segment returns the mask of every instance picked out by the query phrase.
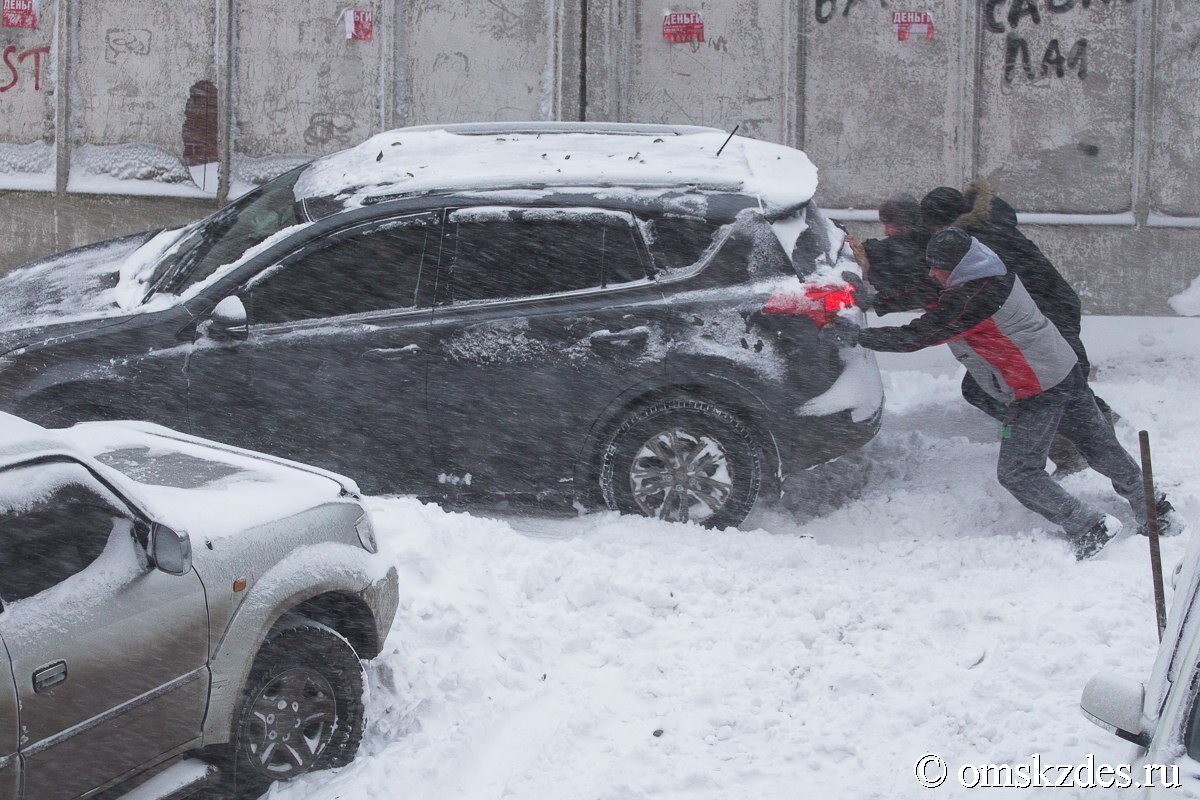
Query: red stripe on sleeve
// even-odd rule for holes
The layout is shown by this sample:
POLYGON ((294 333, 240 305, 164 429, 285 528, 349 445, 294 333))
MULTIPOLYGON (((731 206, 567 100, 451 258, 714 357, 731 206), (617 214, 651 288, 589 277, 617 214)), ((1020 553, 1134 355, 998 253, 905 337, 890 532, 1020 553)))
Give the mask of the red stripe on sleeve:
POLYGON ((1000 330, 993 319, 989 318, 975 326, 962 337, 971 348, 1000 372, 1003 380, 1013 391, 1017 400, 1034 396, 1042 391, 1041 385, 1034 371, 1020 349, 1006 336, 1000 330))

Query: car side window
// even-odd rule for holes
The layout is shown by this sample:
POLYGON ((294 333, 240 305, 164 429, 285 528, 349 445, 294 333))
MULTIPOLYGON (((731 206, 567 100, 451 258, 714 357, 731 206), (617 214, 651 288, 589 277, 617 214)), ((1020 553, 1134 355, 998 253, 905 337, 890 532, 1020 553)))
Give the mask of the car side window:
POLYGON ((602 227, 603 237, 602 285, 606 287, 639 281, 647 279, 648 274, 638 250, 635 228, 627 225, 607 225, 602 227))
POLYGON ((696 264, 713 244, 721 226, 701 217, 671 214, 664 214, 642 222, 642 229, 656 268, 668 272, 684 270, 696 264))
POLYGON ((1200 695, 1193 697, 1192 705, 1184 731, 1184 744, 1188 755, 1192 760, 1200 761, 1200 695))
POLYGON ((377 311, 417 307, 422 267, 428 250, 438 244, 437 226, 405 223, 383 226, 341 237, 321 248, 305 253, 289 263, 270 269, 251 284, 244 297, 250 322, 254 324, 283 323, 377 311))
POLYGON ((0 471, 0 600, 10 603, 37 595, 82 571, 99 557, 115 527, 122 522, 132 524, 128 510, 81 465, 63 461, 0 471))
POLYGON ((450 275, 450 299, 454 303, 535 296, 598 287, 601 281, 601 260, 603 253, 603 230, 597 226, 560 222, 513 219, 506 221, 465 221, 457 223, 456 252, 450 275))
POLYGON ((599 209, 466 209, 452 213, 456 231, 455 255, 449 272, 449 286, 440 301, 458 303, 537 296, 610 286, 643 280, 649 277, 638 250, 631 216, 599 209))

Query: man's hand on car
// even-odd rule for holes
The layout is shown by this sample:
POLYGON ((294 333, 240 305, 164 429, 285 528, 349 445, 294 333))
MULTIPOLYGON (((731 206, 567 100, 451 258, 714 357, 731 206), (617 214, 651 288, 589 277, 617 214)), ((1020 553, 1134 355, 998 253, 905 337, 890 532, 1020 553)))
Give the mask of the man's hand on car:
POLYGON ((864 311, 870 310, 874 303, 875 297, 875 292, 864 282, 863 278, 851 271, 843 271, 841 278, 854 289, 855 305, 864 311))
POLYGON ((820 329, 820 338, 827 343, 839 347, 852 347, 856 345, 862 330, 859 326, 840 318, 838 318, 820 329))
POLYGON ((847 235, 845 240, 861 270, 864 277, 866 277, 870 268, 870 262, 862 242, 854 236, 847 235))

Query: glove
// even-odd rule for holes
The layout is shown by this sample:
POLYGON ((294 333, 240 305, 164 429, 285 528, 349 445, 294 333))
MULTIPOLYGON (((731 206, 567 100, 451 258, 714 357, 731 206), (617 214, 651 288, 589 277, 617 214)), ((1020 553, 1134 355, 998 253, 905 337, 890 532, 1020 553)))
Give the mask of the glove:
POLYGON ((820 337, 823 342, 829 345, 840 348, 847 348, 854 347, 858 342, 862 328, 839 318, 820 329, 820 337))
POLYGON ((846 244, 850 247, 853 257, 858 264, 864 276, 868 274, 871 265, 863 243, 855 237, 848 235, 846 237, 846 244))
POLYGON ((864 311, 870 310, 873 306, 875 302, 876 293, 870 289, 860 276, 850 271, 843 271, 841 276, 854 290, 855 305, 864 311))

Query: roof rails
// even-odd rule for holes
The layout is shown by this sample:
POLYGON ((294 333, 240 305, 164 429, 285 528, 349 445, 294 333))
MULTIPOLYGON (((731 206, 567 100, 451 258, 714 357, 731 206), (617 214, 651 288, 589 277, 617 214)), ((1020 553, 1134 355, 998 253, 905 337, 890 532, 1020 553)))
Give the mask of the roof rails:
POLYGON ((595 190, 606 190, 616 188, 658 190, 676 190, 681 193, 694 192, 713 192, 736 193, 742 190, 742 183, 737 181, 698 183, 694 182, 668 185, 660 183, 615 183, 600 181, 584 181, 577 183, 566 182, 556 183, 534 183, 486 186, 458 187, 449 186, 388 193, 367 196, 360 202, 365 206, 420 197, 452 195, 474 196, 491 194, 500 195, 507 193, 527 191, 551 191, 560 190, 564 192, 595 190))
POLYGON ((727 133, 719 129, 699 126, 643 124, 637 123, 603 122, 526 121, 520 122, 458 123, 442 125, 427 125, 402 128, 403 132, 423 132, 442 131, 458 135, 549 134, 572 134, 680 136, 704 133, 727 133))

